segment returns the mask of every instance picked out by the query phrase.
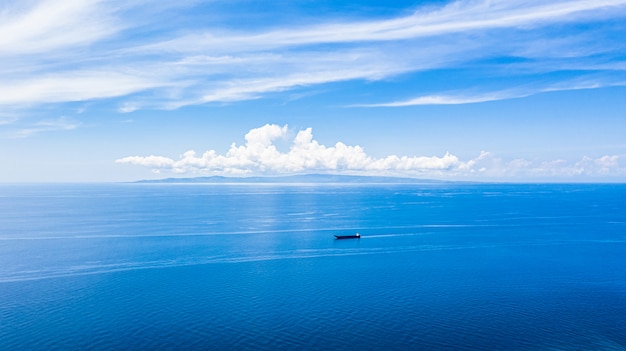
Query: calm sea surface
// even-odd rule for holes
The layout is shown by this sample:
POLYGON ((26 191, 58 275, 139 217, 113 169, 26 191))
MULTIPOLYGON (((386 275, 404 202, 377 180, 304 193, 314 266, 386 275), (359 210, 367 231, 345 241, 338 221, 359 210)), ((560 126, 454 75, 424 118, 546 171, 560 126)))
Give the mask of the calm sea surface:
POLYGON ((93 185, 0 185, 0 350, 517 350, 626 350, 626 185, 550 185, 454 184, 434 185, 183 185, 101 184, 93 185), (361 240, 333 240, 333 234, 352 234, 361 232, 361 240))

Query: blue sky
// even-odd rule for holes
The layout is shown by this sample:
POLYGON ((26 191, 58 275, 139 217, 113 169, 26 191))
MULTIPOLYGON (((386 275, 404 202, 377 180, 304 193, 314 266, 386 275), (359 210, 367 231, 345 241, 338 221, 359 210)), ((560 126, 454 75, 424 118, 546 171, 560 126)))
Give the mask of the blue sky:
POLYGON ((218 175, 275 175, 313 173, 365 174, 460 180, 513 181, 626 181, 626 0, 540 0, 404 1, 285 1, 221 0, 203 1, 98 0, 30 1, 0 1, 0 182, 90 182, 218 175))

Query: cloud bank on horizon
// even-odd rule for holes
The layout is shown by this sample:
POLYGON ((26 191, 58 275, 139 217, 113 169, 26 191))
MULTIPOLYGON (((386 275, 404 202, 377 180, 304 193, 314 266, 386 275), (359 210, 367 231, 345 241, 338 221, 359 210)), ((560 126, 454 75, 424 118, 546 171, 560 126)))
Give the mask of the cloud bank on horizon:
POLYGON ((225 15, 236 18, 231 22, 195 14, 194 7, 230 6, 220 2, 179 1, 174 4, 142 0, 72 1, 33 0, 0 6, 0 105, 6 110, 27 110, 35 106, 76 102, 114 100, 119 112, 130 112, 140 109, 174 109, 184 106, 258 99, 271 94, 324 84, 351 81, 378 81, 414 73, 446 69, 456 70, 473 69, 490 82, 479 86, 463 84, 438 91, 426 91, 403 95, 392 101, 347 101, 344 106, 395 107, 429 104, 463 104, 515 98, 549 91, 626 85, 626 43, 623 39, 623 22, 626 17, 626 0, 559 0, 453 1, 404 10, 386 18, 364 18, 336 15, 330 18, 309 18, 301 23, 289 21, 261 22, 241 26, 231 8, 225 15), (163 19, 176 17, 186 18, 173 26, 163 19), (549 79, 530 79, 555 72, 562 73, 549 79), (508 83, 504 75, 519 77, 508 83))
POLYGON ((349 146, 339 141, 333 146, 325 146, 314 140, 311 128, 299 131, 293 140, 287 153, 280 151, 275 142, 278 139, 285 139, 289 134, 288 125, 282 126, 269 124, 251 130, 245 135, 246 145, 237 146, 234 142, 225 155, 219 155, 213 150, 204 152, 201 156, 197 156, 195 151, 191 150, 184 153, 178 161, 162 156, 132 156, 119 159, 115 162, 146 166, 157 172, 164 170, 180 174, 202 174, 211 173, 233 175, 260 174, 282 174, 310 172, 366 172, 374 174, 383 172, 402 173, 434 172, 451 171, 457 169, 465 169, 469 166, 459 161, 457 157, 448 153, 441 157, 400 157, 392 155, 382 159, 376 159, 368 156, 360 146, 349 146))
POLYGON ((517 177, 534 178, 552 177, 601 176, 626 176, 626 166, 620 165, 620 156, 608 155, 595 159, 586 156, 575 162, 560 160, 535 162, 523 159, 505 161, 488 152, 483 151, 475 158, 465 161, 448 152, 442 156, 400 156, 392 155, 382 158, 370 157, 361 146, 350 146, 338 141, 334 146, 324 146, 314 139, 311 128, 298 131, 293 139, 288 150, 282 152, 275 141, 286 138, 291 134, 288 126, 269 124, 250 130, 245 136, 245 145, 232 144, 225 155, 220 155, 213 149, 199 155, 193 150, 186 151, 178 160, 162 156, 130 156, 118 159, 117 163, 148 167, 155 173, 170 173, 180 175, 226 175, 234 176, 315 173, 379 175, 414 177, 430 177, 438 179, 489 179, 517 177))

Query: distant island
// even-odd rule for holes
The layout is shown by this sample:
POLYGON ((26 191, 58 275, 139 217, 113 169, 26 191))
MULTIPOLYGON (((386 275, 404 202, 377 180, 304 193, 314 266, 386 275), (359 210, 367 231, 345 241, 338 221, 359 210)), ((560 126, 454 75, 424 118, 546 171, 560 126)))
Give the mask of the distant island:
POLYGON ((321 184, 340 183, 360 183, 405 184, 444 183, 449 183, 446 181, 411 178, 368 176, 342 175, 320 174, 306 174, 304 175, 280 176, 231 177, 217 176, 185 178, 171 178, 152 180, 142 180, 134 182, 136 183, 170 183, 174 184, 179 183, 183 184, 194 183, 221 184, 236 183, 240 184, 251 183, 287 184, 302 183, 317 183, 321 184))

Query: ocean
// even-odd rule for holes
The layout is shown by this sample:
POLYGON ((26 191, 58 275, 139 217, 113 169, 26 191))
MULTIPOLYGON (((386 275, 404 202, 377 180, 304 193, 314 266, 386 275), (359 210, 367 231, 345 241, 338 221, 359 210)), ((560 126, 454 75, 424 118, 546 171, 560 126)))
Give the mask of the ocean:
POLYGON ((431 184, 177 184, 42 184, 0 185, 0 350, 626 350, 626 184, 493 184, 435 183, 431 184), (333 235, 358 234, 362 239, 335 240, 333 235))

